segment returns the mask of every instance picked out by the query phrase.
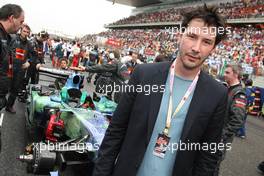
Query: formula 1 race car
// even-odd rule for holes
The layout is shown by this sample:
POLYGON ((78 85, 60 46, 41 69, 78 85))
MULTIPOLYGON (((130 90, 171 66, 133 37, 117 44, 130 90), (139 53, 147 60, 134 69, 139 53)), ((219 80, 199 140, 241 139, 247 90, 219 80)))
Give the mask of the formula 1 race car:
POLYGON ((93 96, 93 98, 85 91, 81 91, 84 76, 78 73, 46 68, 41 68, 39 73, 43 73, 47 76, 55 77, 57 79, 66 79, 64 87, 60 90, 58 90, 52 86, 36 85, 28 85, 28 98, 26 106, 26 126, 28 133, 28 139, 29 145, 27 145, 23 154, 18 157, 19 160, 27 163, 27 172, 35 174, 48 174, 52 171, 57 171, 63 175, 90 175, 93 168, 93 162, 97 155, 97 152, 102 141, 113 112, 117 105, 104 97, 93 96), (74 172, 77 170, 78 174, 74 172))

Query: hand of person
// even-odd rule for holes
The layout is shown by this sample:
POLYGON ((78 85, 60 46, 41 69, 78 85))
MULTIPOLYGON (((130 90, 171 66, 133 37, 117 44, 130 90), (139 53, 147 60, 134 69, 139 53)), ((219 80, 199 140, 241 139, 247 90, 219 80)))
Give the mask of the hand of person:
POLYGON ((68 67, 72 70, 79 71, 84 71, 82 68, 78 67, 68 67))
POLYGON ((86 69, 87 68, 83 66, 79 66, 79 67, 81 71, 85 71, 86 69))
POLYGON ((28 61, 23 64, 22 65, 22 69, 27 69, 30 65, 30 63, 28 61))
POLYGON ((39 68, 43 65, 39 63, 39 64, 36 65, 36 69, 39 70, 39 68))
POLYGON ((136 62, 138 64, 143 64, 143 62, 139 59, 137 59, 136 62))

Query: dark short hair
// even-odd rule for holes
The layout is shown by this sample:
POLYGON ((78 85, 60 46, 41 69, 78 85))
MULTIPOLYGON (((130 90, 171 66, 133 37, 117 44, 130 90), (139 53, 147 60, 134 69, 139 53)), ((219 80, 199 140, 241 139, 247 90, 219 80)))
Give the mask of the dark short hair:
POLYGON ((203 7, 199 7, 196 9, 189 12, 182 12, 183 20, 181 25, 183 31, 180 32, 184 32, 184 29, 186 29, 191 21, 191 20, 196 19, 202 19, 208 27, 216 27, 217 31, 219 28, 223 28, 225 30, 222 32, 217 32, 216 35, 215 45, 216 45, 222 40, 226 37, 225 20, 217 11, 217 7, 214 6, 208 7, 205 3, 203 7))
POLYGON ((60 63, 63 61, 67 62, 65 63, 68 64, 68 60, 66 58, 62 58, 61 60, 60 58, 60 63))
POLYGON ((118 51, 117 49, 112 52, 113 53, 115 58, 118 59, 120 58, 120 54, 119 49, 118 51))
POLYGON ((168 61, 168 57, 165 55, 161 54, 159 55, 155 58, 154 62, 163 62, 168 61))
POLYGON ((131 56, 133 53, 134 52, 130 50, 128 54, 129 55, 131 56))
POLYGON ((253 86, 253 82, 252 79, 249 79, 245 81, 245 86, 253 86))
POLYGON ((3 6, 0 9, 0 20, 6 20, 11 16, 13 15, 15 18, 19 18, 21 14, 23 11, 23 10, 19 5, 13 4, 7 4, 3 6))

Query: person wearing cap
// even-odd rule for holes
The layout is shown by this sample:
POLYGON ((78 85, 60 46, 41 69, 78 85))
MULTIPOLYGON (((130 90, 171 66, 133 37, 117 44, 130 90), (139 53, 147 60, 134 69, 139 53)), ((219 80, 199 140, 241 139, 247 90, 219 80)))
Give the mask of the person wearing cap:
POLYGON ((171 62, 164 62, 149 64, 141 64, 137 66, 132 74, 127 87, 121 98, 112 118, 99 149, 93 173, 93 176, 165 176, 212 176, 216 168, 218 157, 216 154, 218 148, 208 146, 218 146, 220 142, 224 121, 227 104, 227 88, 207 74, 201 71, 202 64, 206 59, 214 50, 216 46, 225 36, 224 22, 217 12, 217 8, 211 8, 204 6, 185 14, 181 26, 181 33, 179 36, 179 51, 176 59, 171 62), (147 90, 151 90, 148 94, 147 90))

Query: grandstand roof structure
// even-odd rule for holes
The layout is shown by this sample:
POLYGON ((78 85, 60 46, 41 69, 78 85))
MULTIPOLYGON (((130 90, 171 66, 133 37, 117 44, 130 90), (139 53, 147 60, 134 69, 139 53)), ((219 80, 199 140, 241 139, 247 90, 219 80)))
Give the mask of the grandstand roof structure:
POLYGON ((184 2, 189 1, 198 1, 196 0, 108 0, 106 1, 110 1, 112 2, 121 4, 135 7, 143 7, 145 6, 157 4, 168 3, 184 2))

